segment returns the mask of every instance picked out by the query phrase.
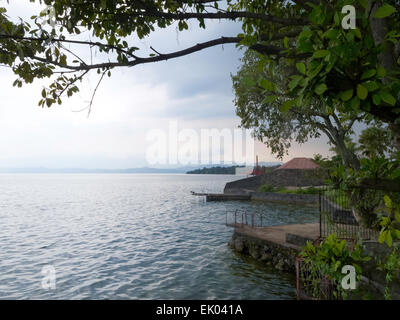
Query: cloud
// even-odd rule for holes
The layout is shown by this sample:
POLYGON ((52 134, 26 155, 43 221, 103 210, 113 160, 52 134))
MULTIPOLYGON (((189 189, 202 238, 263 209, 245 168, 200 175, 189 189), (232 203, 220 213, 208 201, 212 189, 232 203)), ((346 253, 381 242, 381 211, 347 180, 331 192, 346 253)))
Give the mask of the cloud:
MULTIPOLYGON (((241 52, 233 45, 229 44, 204 50, 191 55, 163 62, 113 70, 111 78, 105 78, 96 94, 91 114, 87 118, 87 110, 76 112, 87 107, 99 77, 94 70, 80 86, 81 92, 72 98, 65 98, 62 105, 41 109, 37 105, 42 87, 50 83, 49 78, 18 89, 11 86, 16 76, 8 69, 1 69, 0 78, 1 95, 0 100, 0 167, 30 166, 106 168, 132 167, 145 165, 145 154, 147 146, 146 135, 149 130, 156 128, 167 128, 169 121, 177 119, 181 128, 237 128, 239 121, 235 114, 230 74, 238 69, 241 52)), ((189 31, 177 32, 176 25, 156 32, 144 40, 130 39, 131 43, 141 48, 140 55, 147 56, 152 53, 150 46, 163 53, 184 49, 197 43, 224 36, 233 36, 240 32, 240 26, 232 22, 222 23, 215 21, 207 24, 207 30, 199 29, 197 21, 192 20, 189 31)), ((26 1, 12 1, 8 7, 10 16, 27 18, 37 13, 40 6, 26 1)), ((87 48, 72 48, 89 60, 90 54, 87 48)), ((269 151, 261 146, 260 151, 271 161, 269 151)), ((94 53, 94 61, 100 61, 104 55, 94 53)), ((87 32, 79 37, 87 37, 87 32)))

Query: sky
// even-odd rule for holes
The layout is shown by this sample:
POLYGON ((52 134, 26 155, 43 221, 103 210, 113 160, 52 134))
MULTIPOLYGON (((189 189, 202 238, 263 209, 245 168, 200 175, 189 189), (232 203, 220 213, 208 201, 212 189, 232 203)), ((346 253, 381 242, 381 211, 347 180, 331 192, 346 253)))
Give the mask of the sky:
MULTIPOLYGON (((44 108, 38 107, 42 89, 51 83, 50 78, 15 89, 12 84, 16 77, 9 69, 0 67, 0 167, 99 168, 111 169, 149 166, 146 155, 149 146, 148 135, 152 130, 161 130, 167 133, 170 123, 177 123, 179 129, 193 129, 197 131, 214 128, 220 130, 226 128, 233 131, 240 125, 240 119, 235 115, 234 96, 230 74, 238 70, 243 52, 230 44, 204 50, 178 59, 126 68, 112 70, 112 78, 105 78, 95 96, 91 112, 89 116, 86 108, 99 78, 95 71, 80 85, 81 92, 74 97, 63 99, 63 104, 44 108)), ((151 54, 150 45, 160 52, 169 52, 186 48, 200 42, 223 36, 234 36, 241 32, 240 25, 232 22, 208 22, 205 30, 198 28, 197 22, 192 20, 186 32, 177 32, 176 25, 164 30, 159 30, 143 40, 131 40, 145 50, 140 51, 142 55, 151 54)), ((300 146, 294 143, 287 156, 282 161, 287 161, 294 157, 312 157, 316 152, 325 155, 331 154, 325 137, 300 146)), ((32 4, 25 0, 11 0, 8 6, 4 0, 0 0, 0 5, 5 5, 9 16, 27 18, 39 12, 38 4, 32 4)), ((263 143, 255 142, 255 152, 261 161, 279 161, 263 143)), ((88 39, 89 33, 83 33, 82 37, 88 39)), ((87 50, 80 52, 83 56, 88 55, 87 50)))

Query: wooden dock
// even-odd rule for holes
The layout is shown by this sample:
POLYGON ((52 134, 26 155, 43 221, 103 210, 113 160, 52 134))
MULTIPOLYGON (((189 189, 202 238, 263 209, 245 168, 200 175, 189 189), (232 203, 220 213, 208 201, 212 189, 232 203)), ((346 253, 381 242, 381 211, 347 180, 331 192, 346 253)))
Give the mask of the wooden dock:
POLYGON ((210 193, 197 193, 192 191, 191 194, 197 196, 204 196, 206 197, 206 201, 223 201, 242 200, 250 200, 251 196, 250 195, 238 194, 230 194, 210 193))

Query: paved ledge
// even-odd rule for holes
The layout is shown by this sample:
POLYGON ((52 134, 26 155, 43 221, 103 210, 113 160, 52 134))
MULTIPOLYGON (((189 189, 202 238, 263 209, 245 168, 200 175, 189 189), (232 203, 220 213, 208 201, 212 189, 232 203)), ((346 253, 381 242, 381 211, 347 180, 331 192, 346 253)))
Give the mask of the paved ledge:
POLYGON ((296 224, 279 226, 263 227, 252 227, 245 225, 237 225, 229 245, 233 249, 239 253, 249 255, 258 260, 271 265, 280 270, 291 272, 295 271, 295 263, 296 257, 301 247, 306 239, 316 240, 319 236, 319 223, 310 223, 308 224, 296 224), (288 240, 288 234, 290 235, 288 240))
POLYGON ((223 201, 246 200, 253 200, 289 204, 307 205, 318 206, 318 195, 300 194, 291 194, 268 192, 253 192, 246 190, 244 191, 236 190, 236 193, 198 193, 191 191, 192 195, 197 196, 205 196, 207 201, 223 201))

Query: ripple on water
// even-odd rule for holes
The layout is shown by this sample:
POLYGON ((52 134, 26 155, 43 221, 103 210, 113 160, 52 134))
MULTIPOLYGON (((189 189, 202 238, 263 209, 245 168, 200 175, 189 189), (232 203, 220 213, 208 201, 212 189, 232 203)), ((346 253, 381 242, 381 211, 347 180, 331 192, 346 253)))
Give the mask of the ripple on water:
POLYGON ((237 209, 263 214, 263 221, 271 225, 317 221, 316 209, 246 202, 219 202, 207 203, 190 195, 190 190, 206 190, 212 192, 220 192, 227 181, 234 180, 234 176, 150 175, 52 175, 4 175, 0 178, 0 204, 1 242, 0 259, 0 299, 25 299, 291 299, 295 297, 294 280, 292 276, 283 275, 232 252, 227 245, 233 231, 225 226, 225 212, 237 209), (41 270, 45 265, 53 265, 56 271, 56 290, 44 290, 41 286, 42 277, 41 270))

